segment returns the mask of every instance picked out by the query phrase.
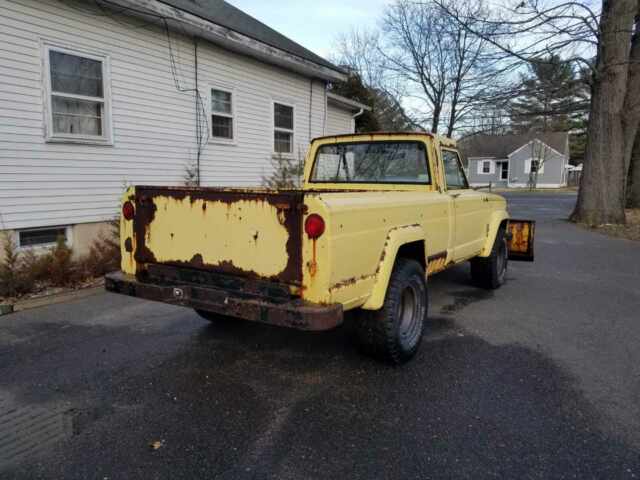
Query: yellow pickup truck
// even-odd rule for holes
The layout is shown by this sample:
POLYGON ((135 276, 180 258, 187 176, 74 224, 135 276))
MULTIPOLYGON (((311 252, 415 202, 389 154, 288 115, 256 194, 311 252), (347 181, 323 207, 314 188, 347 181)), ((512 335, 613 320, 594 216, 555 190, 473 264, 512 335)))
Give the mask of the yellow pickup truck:
POLYGON ((122 271, 107 275, 106 290, 189 307, 208 320, 215 321, 222 315, 307 330, 328 330, 342 323, 345 311, 355 310, 356 337, 364 352, 396 364, 410 359, 419 348, 427 317, 427 277, 454 265, 470 260, 472 278, 480 287, 497 288, 504 282, 508 259, 532 260, 534 224, 528 220, 510 220, 503 197, 469 188, 454 140, 425 133, 378 133, 324 137, 313 140, 307 155, 301 188, 288 190, 194 187, 133 186, 123 196, 121 223, 122 271))

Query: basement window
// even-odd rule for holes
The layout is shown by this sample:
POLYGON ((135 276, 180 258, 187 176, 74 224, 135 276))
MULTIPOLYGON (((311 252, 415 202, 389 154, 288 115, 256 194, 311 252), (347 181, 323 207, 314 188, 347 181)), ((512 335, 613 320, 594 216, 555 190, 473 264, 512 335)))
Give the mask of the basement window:
POLYGON ((274 120, 274 152, 277 154, 289 154, 293 153, 294 135, 294 107, 290 105, 274 102, 273 106, 274 120))
POLYGON ((111 144, 110 98, 107 79, 109 75, 107 56, 89 54, 47 45, 44 51, 44 60, 46 71, 46 105, 47 141, 111 144))
POLYGON ((65 244, 69 245, 68 227, 50 227, 46 228, 42 228, 22 230, 18 232, 18 245, 20 248, 37 247, 42 247, 55 246, 59 239, 64 239, 65 244))

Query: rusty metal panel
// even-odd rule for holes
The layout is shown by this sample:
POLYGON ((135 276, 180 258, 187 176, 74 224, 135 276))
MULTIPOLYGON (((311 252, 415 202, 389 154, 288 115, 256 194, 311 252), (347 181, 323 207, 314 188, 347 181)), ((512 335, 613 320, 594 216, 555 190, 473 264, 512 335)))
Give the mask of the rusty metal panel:
POLYGON ((259 189, 191 188, 185 187, 155 187, 137 186, 135 195, 136 209, 134 224, 136 242, 135 259, 139 264, 164 264, 225 273, 252 278, 259 278, 296 285, 300 285, 302 280, 301 240, 302 229, 303 193, 299 191, 286 191, 259 189))
POLYGON ((517 261, 534 261, 534 243, 535 221, 531 220, 510 219, 508 223, 508 243, 509 259, 517 261))

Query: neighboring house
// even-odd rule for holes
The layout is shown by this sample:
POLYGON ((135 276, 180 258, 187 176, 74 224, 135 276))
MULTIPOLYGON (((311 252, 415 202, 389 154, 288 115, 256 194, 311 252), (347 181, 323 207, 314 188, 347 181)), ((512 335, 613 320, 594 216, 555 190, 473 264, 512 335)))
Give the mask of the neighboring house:
POLYGON ((539 133, 531 132, 523 135, 492 135, 476 134, 461 140, 459 146, 466 160, 469 183, 473 186, 484 186, 490 184, 495 187, 523 188, 528 187, 537 170, 536 186, 540 188, 559 188, 567 185, 567 168, 569 164, 569 134, 564 132, 539 133))
POLYGON ((271 172, 273 155, 303 156, 312 137, 354 132, 354 117, 364 106, 328 92, 329 83, 346 78, 342 70, 234 7, 220 0, 109 0, 0 0, 0 230, 9 230, 21 248, 50 245, 62 234, 77 253, 84 253, 93 238, 116 213, 124 184, 184 185, 187 168, 205 186, 258 185, 271 172))

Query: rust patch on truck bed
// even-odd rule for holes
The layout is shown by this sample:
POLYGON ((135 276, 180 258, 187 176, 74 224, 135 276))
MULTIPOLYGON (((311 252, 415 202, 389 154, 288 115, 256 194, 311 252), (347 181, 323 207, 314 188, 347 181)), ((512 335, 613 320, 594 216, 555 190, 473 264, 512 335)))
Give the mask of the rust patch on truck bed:
MULTIPOLYGON (((137 186, 136 191, 136 212, 134 222, 134 229, 137 242, 135 256, 136 261, 140 263, 159 263, 219 272, 253 278, 261 278, 296 285, 302 284, 302 230, 303 192, 299 190, 239 189, 218 188, 161 187, 137 186), (195 230, 192 235, 203 235, 203 240, 216 234, 224 234, 225 225, 211 224, 215 204, 223 204, 227 206, 226 219, 246 229, 250 227, 245 217, 246 205, 269 205, 273 213, 277 212, 277 222, 286 230, 288 237, 285 247, 286 253, 286 264, 281 271, 270 275, 240 267, 234 263, 233 259, 222 259, 215 263, 207 263, 201 253, 196 253, 189 259, 160 257, 150 249, 152 224, 162 212, 158 212, 158 204, 167 208, 167 199, 180 202, 189 201, 192 206, 197 202, 202 202, 201 210, 202 226, 195 230), (235 211, 234 218, 229 216, 235 211)), ((258 249, 258 238, 262 238, 265 233, 260 231, 260 222, 256 221, 256 229, 251 235, 252 245, 258 249)), ((230 242, 245 240, 229 238, 230 242)), ((176 235, 181 232, 175 230, 176 235)))

